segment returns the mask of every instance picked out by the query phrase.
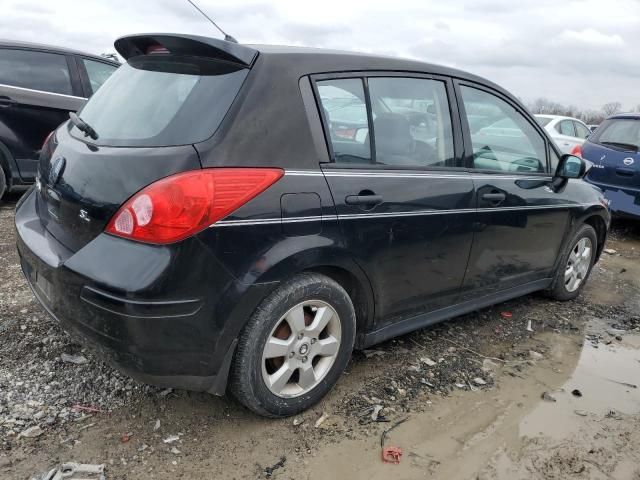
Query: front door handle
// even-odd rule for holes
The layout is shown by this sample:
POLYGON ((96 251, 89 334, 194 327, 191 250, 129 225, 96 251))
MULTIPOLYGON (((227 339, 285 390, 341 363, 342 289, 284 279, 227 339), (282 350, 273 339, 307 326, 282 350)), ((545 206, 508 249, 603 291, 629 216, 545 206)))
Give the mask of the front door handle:
POLYGON ((499 193, 486 193, 482 195, 482 200, 484 200, 493 203, 500 203, 506 200, 506 195, 505 193, 501 193, 497 192, 499 193))
POLYGON ((7 96, 0 96, 0 108, 7 108, 15 105, 19 102, 7 96))
POLYGON ((350 195, 345 198, 345 203, 348 205, 370 206, 374 206, 382 203, 383 199, 382 195, 372 194, 366 194, 364 195, 350 195))

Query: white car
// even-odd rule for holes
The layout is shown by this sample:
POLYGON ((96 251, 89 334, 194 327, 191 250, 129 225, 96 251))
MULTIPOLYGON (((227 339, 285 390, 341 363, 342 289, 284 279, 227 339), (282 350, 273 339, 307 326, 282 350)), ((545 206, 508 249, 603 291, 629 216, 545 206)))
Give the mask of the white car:
POLYGON ((572 153, 575 147, 582 145, 591 132, 585 123, 577 119, 569 117, 553 115, 534 115, 539 123, 545 128, 561 151, 566 154, 572 153))

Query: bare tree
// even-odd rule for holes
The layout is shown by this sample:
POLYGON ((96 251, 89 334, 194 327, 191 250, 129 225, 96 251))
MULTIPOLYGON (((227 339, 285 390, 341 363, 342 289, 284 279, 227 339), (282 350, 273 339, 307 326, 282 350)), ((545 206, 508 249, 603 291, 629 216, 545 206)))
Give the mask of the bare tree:
POLYGON ((622 111, 622 106, 620 102, 610 102, 602 106, 602 111, 606 117, 619 113, 622 111))

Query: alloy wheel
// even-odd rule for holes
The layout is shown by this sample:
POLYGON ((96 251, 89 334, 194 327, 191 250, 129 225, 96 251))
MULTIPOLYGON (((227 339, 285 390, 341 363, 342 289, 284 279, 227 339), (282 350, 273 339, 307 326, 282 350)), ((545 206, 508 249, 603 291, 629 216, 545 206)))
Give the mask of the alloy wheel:
POLYGON ((262 374, 265 385, 274 395, 285 398, 297 397, 310 391, 320 383, 331 369, 338 355, 341 337, 341 321, 335 309, 325 302, 317 300, 310 300, 299 303, 280 318, 268 337, 262 352, 262 374))
POLYGON ((565 282, 565 287, 568 292, 573 292, 577 290, 586 278, 590 268, 593 251, 592 241, 589 238, 583 237, 576 243, 569 256, 565 270, 564 280, 565 282))

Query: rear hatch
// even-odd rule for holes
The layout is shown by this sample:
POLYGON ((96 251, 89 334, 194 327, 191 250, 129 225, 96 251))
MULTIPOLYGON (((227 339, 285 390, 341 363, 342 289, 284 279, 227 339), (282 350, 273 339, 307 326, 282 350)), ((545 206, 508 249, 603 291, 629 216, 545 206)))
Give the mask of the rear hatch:
POLYGON ((632 190, 640 190, 640 155, 639 151, 640 145, 640 118, 629 117, 625 118, 614 118, 606 120, 590 138, 584 143, 582 151, 583 157, 594 164, 588 175, 588 180, 605 187, 611 187, 632 190))
POLYGON ((142 35, 118 40, 115 46, 127 62, 110 77, 77 115, 97 133, 97 139, 87 135, 71 122, 64 123, 42 149, 39 166, 37 208, 42 223, 53 236, 70 250, 77 251, 101 233, 119 206, 140 189, 159 179, 179 172, 202 168, 194 145, 211 137, 220 125, 241 88, 255 57, 255 51, 249 48, 213 39, 188 36, 156 35, 142 35))

